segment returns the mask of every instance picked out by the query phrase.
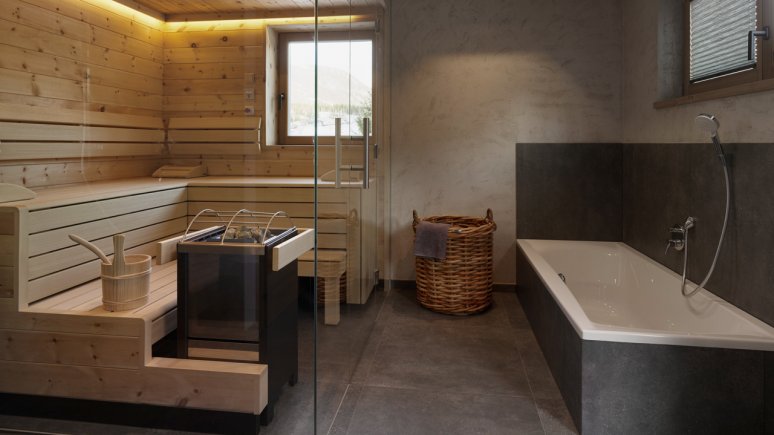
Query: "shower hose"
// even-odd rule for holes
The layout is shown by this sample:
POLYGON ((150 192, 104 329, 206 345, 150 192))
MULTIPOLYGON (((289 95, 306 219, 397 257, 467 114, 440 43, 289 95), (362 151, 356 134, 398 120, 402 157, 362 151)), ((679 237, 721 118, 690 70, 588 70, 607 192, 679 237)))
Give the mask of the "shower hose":
POLYGON ((724 238, 728 222, 730 206, 730 183, 728 171, 728 167, 725 156, 722 152, 719 155, 723 166, 725 179, 726 195, 726 200, 724 220, 720 236, 712 263, 704 279, 696 288, 691 291, 686 291, 686 283, 688 252, 688 235, 685 236, 685 246, 683 270, 681 288, 682 294, 686 297, 690 297, 696 293, 706 285, 712 274, 716 265, 724 238))

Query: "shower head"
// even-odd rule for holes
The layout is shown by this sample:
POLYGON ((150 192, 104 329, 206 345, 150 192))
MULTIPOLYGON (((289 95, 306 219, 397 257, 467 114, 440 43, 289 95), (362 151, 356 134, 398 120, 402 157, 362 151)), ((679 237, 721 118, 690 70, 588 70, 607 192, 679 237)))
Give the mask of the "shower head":
POLYGON ((724 150, 719 138, 718 131, 720 125, 719 122, 715 116, 710 114, 699 114, 695 119, 696 125, 703 131, 710 134, 712 141, 716 145, 717 154, 723 166, 727 166, 727 162, 724 150))
POLYGON ((714 115, 706 114, 699 114, 695 119, 696 124, 701 130, 710 134, 713 139, 717 137, 717 132, 719 127, 719 123, 717 119, 714 115))

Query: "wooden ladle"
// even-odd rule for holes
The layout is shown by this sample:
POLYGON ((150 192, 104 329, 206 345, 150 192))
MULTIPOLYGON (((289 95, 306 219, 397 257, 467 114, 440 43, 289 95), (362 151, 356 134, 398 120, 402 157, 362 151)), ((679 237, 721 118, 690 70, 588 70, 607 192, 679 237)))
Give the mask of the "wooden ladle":
POLYGON ((124 234, 117 234, 113 236, 114 247, 113 268, 113 274, 116 276, 120 276, 124 274, 125 269, 126 265, 124 247, 125 238, 124 234))
POLYGON ((107 256, 95 245, 74 234, 70 234, 69 238, 75 242, 80 244, 90 250, 94 253, 101 259, 103 263, 107 264, 111 263, 107 256))

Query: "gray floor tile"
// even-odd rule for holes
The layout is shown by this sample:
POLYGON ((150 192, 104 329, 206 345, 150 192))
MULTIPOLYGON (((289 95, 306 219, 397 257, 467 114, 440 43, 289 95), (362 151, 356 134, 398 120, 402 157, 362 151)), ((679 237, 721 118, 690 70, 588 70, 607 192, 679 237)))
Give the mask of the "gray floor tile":
POLYGON ((320 434, 333 435, 345 435, 349 429, 352 419, 364 388, 362 385, 349 385, 347 390, 334 420, 327 431, 323 430, 319 432, 320 434))
POLYGON ((355 366, 350 382, 353 384, 361 384, 367 380, 370 373, 371 369, 376 362, 376 357, 378 354, 378 349, 384 337, 384 332, 388 327, 383 323, 377 323, 372 330, 371 335, 364 348, 360 359, 355 366))
POLYGON ((516 355, 517 340, 512 329, 505 324, 498 327, 484 326, 474 323, 457 322, 453 324, 443 322, 426 324, 421 325, 414 323, 399 322, 385 327, 382 333, 382 342, 391 343, 403 343, 407 345, 416 345, 423 346, 428 345, 446 347, 498 347, 516 355))
MULTIPOLYGON (((276 435, 305 435, 314 433, 314 390, 312 384, 300 382, 293 387, 286 386, 283 390, 282 395, 275 408, 275 417, 273 422, 267 426, 261 428, 261 434, 276 435)), ((318 433, 324 434, 331 425, 346 391, 346 384, 336 383, 318 382, 317 386, 318 410, 317 415, 318 433)))
POLYGON ((569 435, 578 434, 571 417, 562 399, 536 399, 535 401, 542 425, 546 435, 569 435))
POLYGON ((494 394, 504 394, 531 397, 530 388, 520 358, 515 350, 493 346, 467 346, 455 347, 427 344, 391 343, 384 341, 379 348, 365 385, 467 393, 494 394))
POLYGON ((190 432, 145 428, 74 421, 18 416, 0 415, 0 434, 16 434, 31 433, 35 434, 96 435, 110 434, 115 435, 188 435, 194 433, 190 432))
POLYGON ((475 325, 479 326, 502 327, 508 326, 508 316, 506 310, 502 309, 496 299, 491 307, 482 313, 466 316, 447 315, 434 312, 423 307, 417 302, 415 289, 396 289, 390 293, 378 318, 378 322, 399 323, 411 323, 424 325, 437 323, 453 325, 463 323, 468 326, 475 325))
POLYGON ((356 398, 357 401, 344 433, 342 426, 335 426, 331 433, 342 433, 363 435, 378 434, 443 434, 447 435, 460 434, 544 434, 534 403, 527 398, 491 395, 449 394, 426 391, 371 387, 365 386, 356 398))
POLYGON ((529 322, 517 297, 516 293, 506 293, 495 293, 494 296, 495 303, 502 307, 506 312, 511 328, 518 330, 531 330, 529 322))
POLYGON ((525 368, 526 374, 534 397, 546 399, 561 399, 561 394, 542 353, 535 337, 531 330, 514 331, 517 342, 517 347, 525 368))

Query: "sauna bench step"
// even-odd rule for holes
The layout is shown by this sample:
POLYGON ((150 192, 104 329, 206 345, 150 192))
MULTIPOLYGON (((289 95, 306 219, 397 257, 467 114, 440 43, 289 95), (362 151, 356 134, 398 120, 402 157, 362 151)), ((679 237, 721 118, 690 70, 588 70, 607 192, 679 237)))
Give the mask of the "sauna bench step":
MULTIPOLYGON (((318 269, 318 276, 322 277, 339 278, 346 270, 346 250, 323 250, 321 249, 317 251, 318 269)), ((310 250, 298 257, 299 267, 298 275, 306 277, 314 277, 314 250, 310 250)))
MULTIPOLYGON (((268 365, 262 364, 207 360, 153 357, 150 346, 177 328, 177 260, 160 265, 152 265, 149 303, 136 309, 118 312, 106 311, 102 306, 101 280, 97 279, 38 301, 22 312, 12 314, 19 319, 15 323, 25 322, 29 324, 33 338, 42 334, 60 340, 54 344, 61 352, 56 361, 42 361, 48 364, 26 364, 23 369, 24 379, 56 379, 53 385, 69 385, 68 390, 59 392, 64 397, 189 407, 221 411, 260 414, 268 403, 268 365), (123 352, 132 356, 121 361, 118 355, 101 356, 91 361, 89 356, 107 346, 114 352, 123 352), (103 384, 123 386, 106 392, 103 384), (81 356, 85 348, 86 356, 74 361, 66 360, 81 356), (95 340, 101 347, 88 347, 95 340), (118 342, 127 344, 120 348, 115 347, 118 342), (111 365, 107 368, 102 366, 106 361, 111 365)), ((41 391, 46 385, 36 386, 32 390, 41 391)), ((46 346, 45 337, 37 346, 46 346)))
MULTIPOLYGON (((325 297, 324 308, 324 323, 327 325, 338 325, 340 321, 340 307, 339 284, 341 277, 347 270, 346 254, 346 250, 327 250, 317 249, 317 274, 322 280, 325 297)), ((308 277, 315 276, 314 261, 315 252, 313 248, 298 257, 298 275, 308 277)))
POLYGON ((96 279, 71 289, 59 293, 31 304, 24 312, 66 314, 70 315, 138 319, 151 324, 151 335, 153 344, 176 328, 177 286, 177 261, 172 261, 164 264, 152 266, 149 301, 146 305, 132 310, 113 312, 105 310, 102 305, 101 279, 96 279))

